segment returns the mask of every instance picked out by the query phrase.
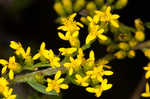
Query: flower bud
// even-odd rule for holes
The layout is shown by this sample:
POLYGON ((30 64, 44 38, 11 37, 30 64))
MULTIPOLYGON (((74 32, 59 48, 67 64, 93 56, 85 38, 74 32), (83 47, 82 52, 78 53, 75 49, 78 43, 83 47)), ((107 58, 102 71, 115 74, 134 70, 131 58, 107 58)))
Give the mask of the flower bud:
POLYGON ((54 5, 54 9, 58 15, 63 16, 65 16, 65 12, 61 3, 62 2, 56 2, 54 5))
POLYGON ((71 14, 72 12, 72 1, 70 0, 62 0, 63 5, 66 13, 67 13, 71 14))
POLYGON ((121 50, 117 52, 113 55, 118 59, 124 59, 126 56, 126 52, 121 50))
POLYGON ((74 11, 77 12, 83 8, 85 4, 85 0, 76 0, 75 4, 74 5, 74 11))
POLYGON ((145 40, 145 34, 141 31, 137 31, 135 34, 135 38, 136 40, 141 42, 145 40))
POLYGON ((129 50, 129 45, 127 43, 121 42, 122 43, 118 43, 120 44, 118 45, 120 49, 125 50, 127 50, 125 51, 129 50))
POLYGON ((127 5, 128 1, 129 0, 118 0, 115 5, 116 10, 117 9, 121 9, 125 7, 127 5))

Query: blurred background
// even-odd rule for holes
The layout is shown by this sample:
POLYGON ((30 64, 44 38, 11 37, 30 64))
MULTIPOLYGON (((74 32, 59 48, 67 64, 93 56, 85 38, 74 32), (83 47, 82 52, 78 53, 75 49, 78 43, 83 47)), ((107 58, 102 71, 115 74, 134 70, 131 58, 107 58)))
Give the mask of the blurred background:
MULTIPOLYGON (((54 10, 53 11, 53 6, 54 0, 40 0, 0 0, 0 58, 7 58, 12 54, 12 50, 9 47, 9 42, 10 40, 19 41, 26 47, 30 44, 33 50, 34 51, 38 49, 41 43, 41 42, 45 41, 48 49, 52 49, 57 52, 56 48, 57 49, 61 47, 66 47, 68 43, 65 42, 59 39, 57 35, 57 29, 56 29, 59 25, 60 24, 56 24, 55 20, 57 16, 54 10), (48 8, 47 6, 48 3, 48 8)), ((111 90, 104 92, 104 94, 99 98, 102 99, 134 99, 130 98, 135 94, 137 87, 137 86, 142 79, 142 77, 144 74, 143 66, 147 66, 146 65, 149 60, 148 59, 144 57, 143 53, 139 51, 137 51, 137 57, 133 59, 115 60, 110 63, 110 64, 113 68, 114 75, 110 78, 110 82, 113 83, 113 87, 111 90)), ((98 99, 93 95, 95 94, 90 94, 86 92, 84 88, 75 86, 76 85, 70 85, 70 86, 69 90, 66 90, 62 91, 61 97, 48 96, 44 96, 38 93, 38 94, 34 92, 34 90, 27 85, 22 83, 21 87, 18 85, 20 89, 16 88, 17 90, 16 92, 20 95, 18 99, 66 99, 79 98, 94 99, 98 99), (31 95, 32 92, 36 95, 32 97, 26 97, 31 95), (24 88, 27 87, 27 90, 31 90, 27 92, 24 88)), ((115 11, 116 14, 117 12, 121 16, 119 20, 127 25, 132 26, 134 26, 134 19, 139 18, 144 22, 150 22, 149 11, 150 7, 149 2, 149 0, 129 0, 127 7, 120 11, 115 11)), ((96 54, 96 58, 102 57, 104 55, 105 49, 97 43, 95 43, 92 45, 96 54)), ((148 40, 150 35, 148 34, 149 30, 146 30, 147 38, 148 40)), ((135 99, 142 99, 144 98, 133 98, 135 99)))

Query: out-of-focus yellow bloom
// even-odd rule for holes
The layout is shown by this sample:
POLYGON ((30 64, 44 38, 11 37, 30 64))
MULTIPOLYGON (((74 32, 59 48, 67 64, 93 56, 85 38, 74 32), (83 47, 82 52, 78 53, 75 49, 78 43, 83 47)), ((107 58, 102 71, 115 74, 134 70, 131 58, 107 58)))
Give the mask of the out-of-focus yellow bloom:
POLYGON ((76 0, 74 4, 74 8, 73 6, 74 10, 74 11, 78 12, 80 10, 84 7, 85 3, 85 0, 76 0))
POLYGON ((121 50, 117 52, 113 55, 118 59, 122 59, 125 58, 127 53, 124 51, 121 50))
POLYGON ((1 94, 5 91, 3 90, 6 90, 9 83, 5 78, 1 77, 0 78, 0 92, 1 94))
POLYGON ((144 32, 140 31, 137 31, 135 34, 135 36, 136 40, 141 42, 145 40, 145 36, 144 32))
POLYGON ((3 67, 1 72, 3 75, 6 71, 8 67, 9 69, 9 78, 12 80, 14 77, 14 71, 16 71, 20 70, 20 64, 18 63, 16 63, 15 58, 15 56, 13 56, 9 58, 9 63, 7 60, 1 59, 0 60, 0 65, 1 63, 3 67))
POLYGON ((125 7, 127 5, 128 1, 129 0, 117 0, 116 4, 115 5, 116 10, 117 9, 121 9, 125 7))
POLYGON ((129 44, 131 48, 135 47, 137 45, 137 41, 134 39, 133 39, 129 41, 129 44))
POLYGON ((99 14, 100 20, 100 21, 105 22, 110 22, 112 25, 113 26, 117 28, 119 27, 119 22, 118 24, 117 20, 120 16, 116 14, 111 14, 111 7, 109 6, 107 7, 105 12, 99 11, 100 10, 95 11, 98 16, 99 14))
POLYGON ((144 67, 145 72, 146 70, 145 78, 148 79, 150 78, 150 63, 148 63, 148 65, 144 67))
POLYGON ((78 59, 79 58, 75 59, 71 57, 70 58, 70 62, 69 62, 64 63, 64 65, 69 71, 69 73, 70 77, 73 73, 74 72, 79 70, 81 66, 82 60, 78 59))
POLYGON ((136 54, 134 50, 130 50, 128 53, 128 57, 131 58, 135 57, 136 54))
POLYGON ((70 55, 77 51, 77 48, 60 48, 59 50, 61 53, 61 55, 70 55))
POLYGON ((97 37, 102 40, 107 40, 107 36, 103 35, 104 31, 104 29, 100 29, 100 26, 95 24, 98 22, 97 18, 93 18, 92 20, 92 18, 88 16, 87 18, 90 22, 89 27, 89 33, 87 37, 86 38, 86 44, 90 43, 92 40, 96 39, 96 37, 97 37))
POLYGON ((87 87, 89 85, 87 81, 89 78, 89 76, 82 77, 81 75, 77 74, 75 76, 76 80, 74 81, 78 82, 76 83, 84 87, 87 87))
POLYGON ((47 86, 46 90, 48 92, 55 90, 57 93, 60 93, 60 89, 68 89, 69 86, 68 85, 63 83, 64 82, 64 78, 60 78, 61 76, 61 71, 58 71, 55 76, 54 79, 55 80, 53 80, 49 78, 47 80, 48 84, 48 88, 47 86))
POLYGON ((135 19, 134 24, 135 22, 135 26, 137 30, 138 31, 142 31, 143 33, 144 29, 144 26, 142 21, 140 20, 142 19, 135 19))
POLYGON ((33 60, 36 60, 40 58, 40 57, 44 57, 48 52, 48 50, 46 50, 45 45, 46 47, 45 42, 41 42, 43 43, 41 44, 39 52, 33 56, 33 60))
POLYGON ((91 16, 94 12, 95 9, 96 11, 96 4, 92 1, 90 2, 88 2, 86 6, 86 8, 88 11, 91 16))
POLYGON ((17 56, 22 55, 22 57, 25 53, 25 52, 20 42, 10 41, 10 47, 15 50, 16 50, 16 55, 19 55, 17 56))
POLYGON ((129 45, 127 43, 123 42, 120 42, 122 43, 118 43, 120 44, 118 45, 120 49, 125 50, 127 50, 125 51, 129 50, 129 45))
POLYGON ((145 49, 144 51, 144 55, 148 58, 150 58, 150 49, 145 49))
POLYGON ((70 13, 68 14, 72 13, 72 0, 62 0, 63 5, 65 10, 65 12, 70 13))
POLYGON ((6 90, 5 89, 3 94, 5 98, 1 98, 4 99, 16 99, 16 95, 11 93, 13 92, 13 89, 11 88, 9 89, 8 87, 6 90))
POLYGON ((67 18, 63 18, 62 21, 63 26, 58 27, 59 31, 60 30, 66 31, 72 33, 76 31, 79 31, 81 26, 82 28, 83 26, 80 22, 76 22, 74 19, 77 14, 75 13, 71 15, 67 18), (79 28, 79 26, 80 26, 80 27, 79 28))
POLYGON ((49 60, 50 64, 50 65, 52 68, 59 67, 60 67, 60 62, 59 64, 60 58, 55 55, 51 49, 48 51, 49 52, 43 55, 49 60))
POLYGON ((95 93, 96 95, 96 97, 100 97, 103 91, 109 90, 112 86, 112 84, 107 84, 108 80, 107 82, 107 79, 104 79, 101 84, 102 85, 99 85, 93 88, 94 87, 87 87, 86 90, 91 93, 95 93))
POLYGON ((146 86, 145 91, 147 92, 142 93, 141 96, 144 97, 150 97, 150 93, 149 84, 150 83, 146 82, 146 86))
POLYGON ((65 16, 65 12, 63 7, 61 3, 62 2, 55 2, 54 7, 55 10, 57 14, 59 14, 61 16, 65 16))

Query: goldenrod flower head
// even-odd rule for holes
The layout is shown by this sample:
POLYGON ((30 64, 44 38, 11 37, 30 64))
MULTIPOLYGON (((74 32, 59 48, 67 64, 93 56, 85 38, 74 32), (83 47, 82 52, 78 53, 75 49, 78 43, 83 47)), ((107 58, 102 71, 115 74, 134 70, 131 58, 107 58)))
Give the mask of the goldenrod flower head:
POLYGON ((98 11, 100 10, 95 11, 98 16, 99 14, 100 20, 100 21, 105 22, 110 22, 112 25, 113 26, 117 28, 119 27, 119 22, 118 24, 117 20, 120 16, 116 14, 111 14, 111 8, 112 7, 108 6, 105 11, 106 12, 98 11))
POLYGON ((99 82, 103 81, 103 77, 104 75, 108 76, 113 75, 113 72, 108 70, 104 70, 102 65, 97 66, 99 67, 94 67, 93 70, 90 70, 85 73, 89 76, 90 76, 93 81, 98 81, 99 82))
POLYGON ((145 36, 144 32, 140 31, 137 31, 135 34, 135 38, 136 40, 141 42, 145 40, 145 36))
POLYGON ((63 83, 64 82, 64 78, 60 78, 61 74, 61 71, 58 71, 55 75, 54 80, 53 80, 49 78, 47 79, 48 85, 48 87, 46 89, 47 92, 49 92, 53 90, 54 90, 58 93, 60 93, 60 88, 63 89, 68 89, 69 86, 68 85, 63 83))
POLYGON ((14 71, 16 71, 20 69, 20 66, 17 62, 16 64, 15 57, 16 56, 13 56, 9 58, 9 63, 7 60, 1 59, 0 60, 0 65, 1 63, 3 67, 1 72, 3 75, 6 71, 8 67, 10 71, 9 72, 9 78, 12 80, 14 77, 14 71))
POLYGON ((150 58, 150 49, 145 49, 144 51, 144 55, 148 58, 150 58))
POLYGON ((77 51, 77 48, 60 48, 59 50, 61 53, 61 55, 70 55, 77 51))
POLYGON ((20 42, 10 41, 10 47, 15 50, 16 50, 16 55, 19 55, 17 56, 22 55, 22 57, 25 53, 25 52, 20 42))
POLYGON ((75 80, 77 84, 78 84, 84 87, 86 87, 90 84, 86 81, 89 79, 89 76, 82 77, 81 75, 77 74, 75 76, 76 80, 75 80))
POLYGON ((3 93, 6 88, 7 90, 7 87, 9 83, 5 78, 1 77, 0 78, 0 93, 3 93))
POLYGON ((145 72, 146 70, 145 78, 148 79, 150 78, 150 63, 148 63, 148 65, 144 67, 145 72))
POLYGON ((149 84, 150 83, 146 82, 146 86, 145 91, 147 92, 142 93, 141 96, 144 97, 150 97, 150 95, 149 84))
POLYGON ((100 97, 103 91, 109 90, 112 86, 112 84, 107 84, 108 80, 107 82, 107 79, 104 79, 101 83, 101 85, 99 85, 93 88, 94 87, 87 87, 86 90, 91 93, 95 93, 96 95, 96 97, 100 97))
POLYGON ((36 60, 40 58, 40 57, 44 57, 48 52, 48 50, 46 50, 45 46, 46 46, 45 42, 41 42, 43 43, 41 44, 39 52, 33 56, 33 60, 36 60))
POLYGON ((104 29, 100 29, 99 25, 92 25, 91 23, 88 36, 86 38, 86 44, 88 44, 92 41, 96 39, 96 37, 97 37, 102 40, 107 40, 107 36, 103 35, 104 31, 104 29))
POLYGON ((12 96, 13 89, 11 88, 9 89, 8 87, 6 90, 5 89, 3 94, 5 98, 2 99, 16 99, 16 95, 14 93, 12 96))
POLYGON ((67 31, 65 35, 60 32, 59 31, 58 35, 62 40, 68 40, 70 43, 72 47, 80 47, 80 42, 78 38, 79 32, 80 31, 76 31, 72 33, 68 32, 67 31))
POLYGON ((128 1, 129 0, 117 0, 116 4, 115 5, 116 10, 117 9, 121 9, 125 7, 127 5, 128 1))
POLYGON ((70 75, 74 74, 72 73, 79 70, 81 66, 82 60, 78 59, 79 58, 75 59, 71 57, 70 58, 70 62, 68 62, 64 63, 64 65, 69 71, 69 75, 70 75))
POLYGON ((83 26, 80 22, 76 22, 74 19, 77 14, 75 13, 71 15, 67 18, 63 18, 62 21, 63 26, 58 27, 59 31, 60 30, 66 31, 72 33, 76 31, 79 31, 81 26, 82 28, 83 26), (79 26, 80 26, 80 27, 79 28, 79 26))
POLYGON ((52 68, 59 67, 60 67, 60 62, 59 64, 60 58, 59 57, 55 55, 53 51, 51 49, 48 51, 49 52, 43 55, 49 60, 50 64, 50 65, 52 68))

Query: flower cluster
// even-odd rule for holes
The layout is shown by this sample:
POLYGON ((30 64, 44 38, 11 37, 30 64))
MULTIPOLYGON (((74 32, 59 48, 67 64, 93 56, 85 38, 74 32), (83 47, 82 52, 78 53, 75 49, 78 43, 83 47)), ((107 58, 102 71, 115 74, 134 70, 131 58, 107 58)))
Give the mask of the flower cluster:
POLYGON ((16 95, 11 93, 14 91, 13 90, 11 87, 10 89, 8 85, 9 83, 4 77, 0 77, 0 94, 4 96, 3 97, 2 99, 16 99, 16 95))

